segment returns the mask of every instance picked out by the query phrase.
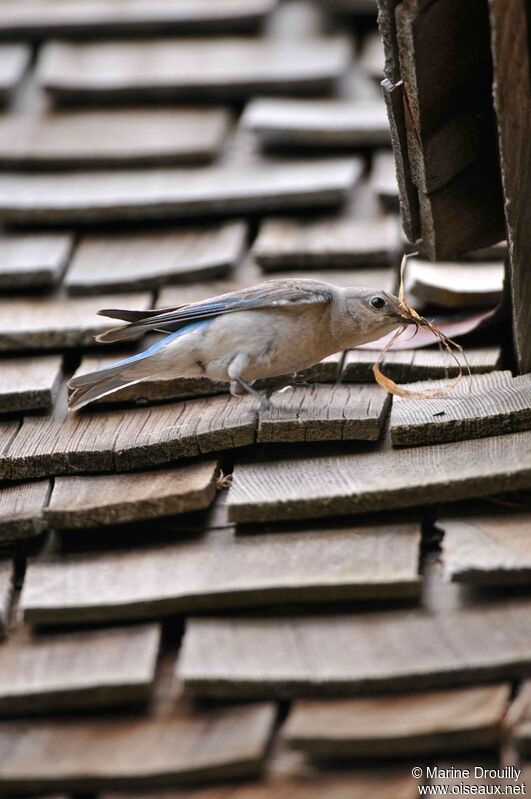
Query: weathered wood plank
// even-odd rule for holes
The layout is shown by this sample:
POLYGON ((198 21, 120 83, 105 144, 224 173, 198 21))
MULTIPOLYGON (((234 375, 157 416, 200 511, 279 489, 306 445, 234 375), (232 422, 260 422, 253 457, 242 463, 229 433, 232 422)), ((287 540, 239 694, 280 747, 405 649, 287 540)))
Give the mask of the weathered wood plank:
POLYGON ((254 39, 238 38, 219 39, 155 40, 132 43, 114 42, 88 45, 48 44, 42 49, 37 69, 37 78, 43 89, 57 101, 74 101, 154 99, 242 98, 258 93, 312 93, 329 91, 347 70, 351 59, 351 50, 347 39, 342 37, 319 37, 287 43, 272 37, 254 39))
POLYGON ((297 208, 334 206, 341 203, 357 180, 358 172, 356 159, 277 163, 257 162, 251 170, 248 166, 215 166, 186 170, 173 168, 131 171, 64 172, 56 175, 5 173, 0 186, 0 220, 18 225, 31 224, 85 224, 111 220, 186 218, 208 215, 245 214, 297 208))
POLYGON ((13 44, 9 44, 0 46, 0 105, 4 104, 9 100, 12 93, 22 79, 25 72, 29 65, 31 58, 31 49, 25 45, 13 44))
POLYGON ((0 560, 0 638, 4 638, 7 634, 14 591, 15 572, 13 560, 0 560))
POLYGON ((332 448, 320 456, 301 452, 283 453, 282 459, 268 456, 257 462, 240 463, 235 466, 233 483, 229 493, 229 515, 233 522, 248 522, 318 517, 373 511, 468 498, 531 487, 531 433, 526 432, 423 447, 389 450, 385 444, 375 448, 359 445, 357 451, 335 453, 332 448))
POLYGON ((389 144, 390 138, 385 105, 380 99, 370 100, 299 100, 265 99, 259 98, 251 101, 247 106, 242 118, 243 126, 257 135, 261 143, 269 147, 307 147, 312 148, 355 147, 373 147, 389 144))
POLYGON ((102 307, 124 307, 143 310, 151 305, 151 295, 146 293, 135 294, 107 295, 99 297, 67 298, 61 295, 32 297, 32 298, 11 297, 0 300, 0 352, 6 352, 26 350, 43 350, 94 345, 94 336, 113 326, 113 322, 97 314, 102 307))
MULTIPOLYGON (((137 799, 278 799, 282 797, 286 799, 334 799, 415 799, 418 795, 418 783, 413 780, 409 771, 402 768, 381 767, 376 770, 343 770, 334 774, 315 769, 309 774, 303 763, 286 768, 287 758, 279 759, 278 774, 275 770, 275 763, 271 768, 272 774, 262 776, 260 781, 240 783, 234 783, 174 794, 160 793, 139 794, 137 799)), ((100 799, 131 799, 127 794, 103 794, 100 799)))
POLYGON ((196 538, 167 546, 114 554, 67 558, 32 563, 27 571, 21 601, 25 621, 36 624, 75 624, 160 617, 165 615, 280 605, 416 597, 420 589, 418 570, 420 531, 418 523, 404 523, 392 525, 317 528, 302 532, 285 530, 257 535, 236 535, 233 529, 215 530, 196 538))
POLYGON ((204 109, 188 110, 170 109, 96 111, 92 112, 53 113, 42 115, 7 115, 0 119, 0 166, 7 168, 72 168, 142 165, 165 165, 211 161, 218 155, 228 131, 229 115, 224 109, 204 109))
POLYGON ((10 542, 35 537, 41 533, 44 526, 42 516, 44 507, 48 500, 51 488, 48 480, 42 480, 34 482, 20 483, 13 485, 3 485, 0 490, 0 543, 10 542))
POLYGON ((517 0, 506 2, 490 0, 493 57, 494 63, 494 96, 498 122, 499 143, 504 184, 505 208, 509 246, 515 347, 520 371, 524 373, 531 371, 531 318, 529 312, 529 298, 531 294, 531 279, 527 256, 531 246, 531 233, 528 221, 528 213, 531 197, 531 51, 529 44, 529 27, 531 23, 528 8, 517 0))
MULTIPOLYGON (((393 446, 408 446, 439 443, 506 433, 513 433, 531 428, 531 375, 520 376, 499 384, 495 379, 491 386, 490 379, 505 373, 492 373, 463 378, 460 385, 444 397, 439 398, 415 399, 399 398, 394 402, 391 414, 390 431, 393 446)), ((447 381, 412 384, 411 389, 436 388, 438 384, 447 385, 447 381)))
POLYGON ((275 716, 275 705, 265 704, 189 709, 178 706, 174 712, 160 718, 133 717, 124 719, 108 717, 82 720, 74 719, 36 722, 5 722, 0 725, 0 790, 11 793, 53 790, 81 791, 111 789, 168 786, 250 776, 260 772, 275 716))
POLYGON ((165 517, 202 509, 208 506, 215 496, 218 467, 216 461, 205 461, 180 466, 172 469, 142 472, 125 475, 101 475, 59 478, 55 482, 50 502, 43 512, 48 526, 58 529, 90 528, 165 517))
POLYGON ((23 627, 0 647, 0 715, 29 714, 73 708, 104 707, 145 701, 149 696, 153 685, 160 638, 160 628, 154 624, 127 628, 31 636, 23 627))
MULTIPOLYGON (((424 380, 442 379, 446 377, 455 377, 458 372, 458 366, 450 355, 437 349, 391 350, 385 355, 383 372, 397 383, 409 383, 424 380)), ((375 350, 356 349, 348 351, 345 355, 341 377, 342 382, 368 383, 374 380, 372 368, 380 353, 375 350)), ((500 347, 486 347, 484 348, 467 348, 466 354, 472 374, 487 373, 500 368, 502 354, 500 347)))
POLYGON ((454 309, 478 307, 494 307, 502 298, 504 279, 504 264, 488 262, 480 263, 440 262, 436 264, 420 259, 409 260, 406 282, 408 294, 425 302, 445 308, 454 309))
POLYGON ((275 397, 272 409, 259 412, 257 442, 331 441, 336 440, 362 440, 375 441, 380 438, 390 405, 390 395, 377 385, 349 386, 339 384, 331 386, 317 385, 292 389, 275 397))
POLYGON ((312 757, 325 758, 394 758, 398 756, 426 755, 436 752, 446 753, 494 747, 500 742, 502 723, 509 704, 510 687, 507 683, 493 686, 461 688, 382 697, 333 700, 301 700, 295 703, 281 731, 282 738, 292 747, 312 757))
POLYGON ((42 234, 21 235, 2 233, 0 237, 0 289, 17 289, 50 287, 60 282, 71 252, 73 244, 73 237, 69 234, 60 234, 56 235, 42 234))
POLYGON ((423 610, 397 610, 392 613, 368 613, 349 615, 278 618, 189 619, 177 666, 177 675, 187 689, 198 695, 232 698, 253 697, 291 697, 312 695, 351 694, 371 690, 419 689, 526 675, 531 672, 531 602, 527 599, 484 604, 448 613, 433 614, 423 610))
POLYGON ((19 411, 46 410, 51 408, 59 390, 62 378, 62 357, 57 355, 40 357, 0 359, 0 413, 19 411))
POLYGON ((10 39, 14 37, 38 39, 54 36, 80 37, 139 33, 143 35, 158 32, 220 32, 224 30, 235 32, 254 29, 274 8, 276 0, 225 0, 222 4, 215 0, 193 0, 187 3, 180 0, 166 0, 162 2, 152 2, 147 6, 138 0, 106 0, 105 4, 96 0, 71 0, 64 2, 57 0, 26 0, 23 6, 16 0, 4 0, 0 9, 0 37, 10 39))
POLYGON ((145 408, 71 415, 64 421, 52 418, 26 419, 10 448, 0 458, 0 476, 12 480, 41 476, 112 471, 130 471, 164 464, 174 460, 246 445, 254 443, 257 412, 255 399, 221 396, 208 399, 200 399, 145 408))
POLYGON ((389 264, 399 245, 399 234, 396 216, 387 215, 366 219, 362 219, 348 212, 316 219, 300 218, 274 218, 263 221, 252 250, 255 258, 264 270, 269 271, 300 268, 305 269, 317 268, 330 269, 361 267, 389 264))
POLYGON ((468 517, 439 519, 437 523, 444 531, 443 546, 443 561, 446 575, 453 581, 483 585, 512 584, 523 584, 528 585, 531 579, 531 556, 530 552, 531 530, 531 513, 508 513, 502 514, 476 515, 468 517))
POLYGON ((531 753, 531 681, 527 680, 522 685, 514 701, 509 718, 510 726, 510 741, 516 746, 517 750, 522 757, 529 757, 531 753))
POLYGON ((228 222, 211 226, 168 231, 133 234, 101 235, 90 235, 83 237, 72 258, 64 283, 69 293, 76 294, 151 288, 174 282, 201 280, 226 274, 239 260, 245 247, 247 228, 243 222, 228 222))

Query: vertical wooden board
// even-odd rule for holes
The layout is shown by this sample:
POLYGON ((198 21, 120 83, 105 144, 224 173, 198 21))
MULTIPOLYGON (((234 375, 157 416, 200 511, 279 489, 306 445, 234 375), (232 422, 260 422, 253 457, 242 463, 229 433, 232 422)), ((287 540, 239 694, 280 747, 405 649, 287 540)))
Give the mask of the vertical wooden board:
POLYGON ((57 355, 52 356, 21 358, 9 358, 0 361, 0 412, 47 410, 51 409, 61 384, 62 378, 62 357, 57 355))
POLYGON ((443 561, 446 574, 452 581, 482 585, 515 584, 529 584, 531 577, 531 557, 530 552, 531 530, 531 514, 523 512, 440 519, 437 523, 444 531, 443 545, 443 561))
POLYGON ((11 94, 21 81, 25 72, 29 65, 31 57, 31 49, 25 45, 13 44, 9 44, 0 46, 0 105, 5 104, 9 99, 11 94))
POLYGON ((425 610, 397 610, 392 613, 276 618, 192 619, 188 621, 176 673, 186 689, 200 696, 236 698, 317 696, 375 691, 410 690, 477 682, 528 674, 531 667, 531 602, 526 599, 482 604, 448 613, 431 613, 425 610))
POLYGON ((179 0, 167 0, 151 3, 147 6, 137 0, 107 0, 102 4, 99 0, 59 2, 55 0, 26 0, 23 8, 17 0, 4 0, 0 9, 0 38, 16 38, 38 39, 55 36, 82 37, 139 33, 143 35, 158 32, 200 33, 228 31, 232 33, 241 31, 254 30, 275 7, 276 0, 225 0, 221 4, 214 0, 194 0, 190 3, 179 0))
POLYGON ((107 295, 100 297, 67 298, 60 295, 40 296, 28 298, 12 297, 0 300, 0 352, 7 352, 25 350, 42 350, 93 345, 95 335, 118 324, 97 314, 102 307, 126 307, 138 310, 148 308, 151 303, 151 296, 146 293, 118 295, 107 295))
POLYGON ((254 161, 252 169, 248 165, 221 165, 187 170, 169 168, 123 171, 62 172, 56 175, 49 174, 5 173, 0 184, 0 221, 17 225, 40 224, 46 225, 83 224, 110 221, 202 218, 206 215, 222 216, 294 209, 333 207, 342 203, 358 179, 357 160, 338 157, 332 160, 296 161, 292 162, 254 161))
POLYGON ((501 302, 504 282, 504 262, 482 262, 464 263, 451 261, 434 264, 419 258, 409 260, 406 282, 406 288, 409 294, 427 303, 450 309, 481 307, 492 307, 501 302))
POLYGON ((372 446, 358 444, 355 452, 336 451, 330 446, 327 452, 318 455, 296 450, 285 452, 282 459, 266 455, 260 459, 236 464, 228 501, 230 519, 236 523, 320 517, 414 506, 420 504, 476 497, 531 487, 531 433, 523 432, 459 442, 389 451, 388 445, 372 446))
POLYGON ((0 237, 0 289, 50 288, 60 282, 71 252, 73 244, 73 236, 69 234, 37 234, 19 235, 11 233, 3 233, 0 237))
POLYGON ((295 604, 337 602, 351 600, 375 601, 417 597, 420 589, 418 570, 420 530, 416 522, 391 525, 328 527, 299 532, 289 530, 238 536, 233 529, 211 531, 196 538, 167 546, 114 554, 65 558, 29 564, 21 600, 25 621, 35 624, 75 624, 159 617, 163 615, 295 604))
POLYGON ((378 386, 365 385, 357 387, 338 384, 333 386, 315 386, 292 389, 275 398, 273 408, 259 412, 257 441, 270 443, 308 441, 359 440, 377 441, 380 437, 390 405, 390 395, 378 386))
POLYGON ((109 291, 154 288, 165 284, 210 279, 227 273, 241 258, 246 243, 247 229, 243 222, 228 222, 212 226, 151 233, 106 235, 88 235, 82 238, 74 254, 64 281, 67 291, 72 294, 85 294, 109 291))
POLYGON ((11 485, 3 485, 0 491, 0 544, 34 537, 40 534, 44 528, 43 517, 43 509, 47 503, 51 488, 49 480, 41 480, 33 482, 19 483, 11 485))
POLYGON ((153 109, 149 111, 131 109, 107 111, 35 114, 30 115, 10 114, 0 119, 0 166, 12 169, 106 167, 164 165, 209 162, 218 156, 228 131, 230 118, 226 109, 204 109, 191 110, 153 109))
MULTIPOLYGON (((501 373, 493 372, 488 374, 462 378, 462 391, 458 386, 445 396, 438 398, 417 399, 397 398, 391 413, 390 432, 393 446, 411 446, 446 442, 521 431, 531 429, 531 375, 520 376, 500 385, 495 379, 489 388, 490 378, 495 378, 501 373)), ((411 384, 411 390, 437 389, 449 386, 448 381, 430 381, 425 384, 411 384)))
POLYGON ((58 529, 90 528, 158 518, 203 509, 211 503, 215 495, 218 466, 216 461, 206 461, 179 466, 172 469, 146 472, 138 472, 128 475, 102 475, 56 478, 50 502, 43 512, 49 526, 58 529))
POLYGON ((60 634, 32 635, 23 627, 0 647, 0 715, 27 714, 76 708, 119 706, 147 700, 153 687, 160 640, 160 627, 153 625, 60 634))
POLYGON ((531 323, 529 311, 529 299, 531 295, 531 275, 528 262, 528 256, 531 246, 531 233, 528 222, 528 211, 531 195, 531 50, 529 43, 530 15, 525 3, 518 0, 506 2, 490 0, 493 57, 494 61, 494 96, 498 122, 498 129, 510 258, 510 279, 513 307, 513 322, 515 345, 519 368, 522 373, 531 371, 531 323))
POLYGON ((448 753, 492 747, 499 744, 502 733, 502 723, 509 705, 510 687, 507 683, 494 686, 461 688, 368 698, 316 700, 300 700, 293 705, 281 732, 282 737, 292 748, 303 752, 311 757, 326 758, 373 758, 405 756, 424 756, 435 752, 448 753))
POLYGON ((48 44, 42 49, 37 69, 37 78, 40 85, 57 101, 114 100, 177 98, 195 99, 207 97, 240 98, 259 93, 315 93, 329 91, 348 69, 351 59, 351 47, 346 37, 319 37, 287 42, 271 37, 258 38, 192 39, 181 41, 169 39, 122 43, 118 41, 86 45, 48 44))
POLYGON ((263 703, 237 706, 195 708, 178 705, 173 712, 160 718, 134 716, 124 719, 108 717, 81 720, 71 719, 28 723, 20 721, 0 723, 0 790, 11 793, 53 790, 80 791, 125 788, 153 788, 186 784, 195 784, 232 778, 236 779, 257 774, 262 766, 275 717, 276 707, 272 704, 263 703))
POLYGON ((0 560, 0 639, 7 635, 10 618, 11 608, 13 598, 15 577, 14 562, 11 560, 0 560))
MULTIPOLYGON (((388 351, 385 356, 382 368, 383 372, 397 383, 409 383, 421 380, 439 379, 458 376, 458 368, 452 357, 446 352, 441 353, 438 349, 388 351)), ((375 380, 372 368, 380 353, 376 350, 354 349, 346 352, 340 381, 366 383, 375 380)), ((466 353, 468 363, 473 374, 486 373, 499 369, 502 356, 501 347, 486 347, 484 348, 467 348, 466 353)))
POLYGON ((259 98, 251 101, 247 106, 242 117, 241 124, 256 135, 263 145, 277 147, 301 147, 330 149, 336 147, 374 147, 389 144, 389 131, 384 103, 380 99, 354 100, 319 100, 265 99, 259 98))

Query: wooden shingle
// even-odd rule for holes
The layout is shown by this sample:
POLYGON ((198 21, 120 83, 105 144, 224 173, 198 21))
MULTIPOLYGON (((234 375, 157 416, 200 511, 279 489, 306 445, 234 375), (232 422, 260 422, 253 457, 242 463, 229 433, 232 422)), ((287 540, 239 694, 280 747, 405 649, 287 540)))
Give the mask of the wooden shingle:
POLYGON ((180 0, 169 0, 145 5, 137 0, 108 0, 103 4, 97 0, 69 0, 65 3, 54 0, 26 0, 23 7, 17 0, 4 0, 0 9, 0 37, 5 38, 16 37, 38 39, 54 36, 86 37, 119 34, 149 33, 174 31, 179 33, 222 31, 234 32, 254 29, 274 8, 276 0, 224 0, 223 4, 214 0, 193 0, 187 3, 180 0))
POLYGON ((516 697, 509 716, 510 728, 510 740, 515 746, 520 755, 525 758, 531 756, 531 681, 528 680, 523 683, 516 697))
POLYGON ((9 44, 0 46, 0 105, 4 104, 9 100, 12 93, 21 81, 25 72, 29 65, 31 58, 31 49, 25 45, 13 44, 9 44))
POLYGON ((3 233, 0 237, 0 289, 18 289, 50 287, 59 283, 66 267, 73 244, 73 237, 69 234, 34 234, 22 235, 3 233))
POLYGON ((14 591, 15 572, 13 560, 0 560, 0 639, 7 635, 10 618, 11 608, 14 591))
POLYGON ((259 92, 309 93, 329 91, 348 68, 352 56, 347 38, 333 37, 285 41, 265 37, 252 39, 243 38, 166 40, 149 40, 135 43, 118 41, 83 45, 52 43, 43 48, 37 68, 37 78, 41 86, 57 101, 69 101, 153 99, 242 98, 259 92))
POLYGON ((157 518, 194 511, 207 507, 214 498, 216 487, 217 461, 207 461, 183 465, 172 469, 142 472, 125 475, 100 475, 59 478, 55 480, 50 502, 43 512, 48 526, 58 529, 94 528, 103 525, 111 525, 157 518))
POLYGON ((23 627, 0 647, 0 715, 28 714, 72 708, 103 707, 141 702, 148 698, 153 685, 161 630, 154 624, 144 626, 80 632, 31 636, 23 627))
POLYGON ((445 518, 438 520, 437 524, 444 530, 443 547, 443 560, 446 574, 452 581, 484 585, 511 584, 523 584, 528 585, 531 578, 531 558, 530 549, 531 513, 513 513, 466 516, 459 518, 445 518))
POLYGON ((215 166, 186 170, 173 168, 131 171, 64 172, 56 175, 40 174, 5 173, 0 186, 0 220, 20 225, 31 224, 84 224, 107 221, 192 218, 207 215, 224 215, 274 211, 313 207, 328 207, 340 204, 357 180, 358 170, 356 160, 344 158, 324 161, 255 164, 252 170, 242 166, 215 166))
POLYGON ((243 126, 257 135, 261 143, 267 146, 323 148, 330 149, 336 147, 371 147, 387 145, 390 141, 389 130, 385 105, 380 99, 370 100, 301 100, 263 99, 252 100, 245 110, 242 119, 243 126))
POLYGON ((254 775, 260 770, 275 716, 275 705, 263 704, 192 710, 177 708, 173 714, 160 718, 111 718, 78 720, 74 719, 27 723, 21 721, 0 723, 0 790, 11 793, 59 790, 77 791, 167 786, 254 775))
POLYGON ((21 602, 25 620, 35 624, 64 624, 154 618, 164 615, 293 604, 416 597, 419 591, 418 563, 420 539, 419 525, 413 522, 393 525, 317 528, 303 532, 285 531, 237 536, 232 529, 214 530, 193 539, 166 546, 115 554, 65 558, 31 564, 27 572, 21 602))
MULTIPOLYGON (((440 379, 457 376, 458 368, 453 358, 446 352, 442 352, 438 349, 427 349, 409 350, 391 350, 385 355, 382 367, 383 373, 398 383, 410 383, 426 380, 440 379)), ((378 350, 355 349, 346 352, 341 375, 342 382, 368 383, 374 380, 372 367, 380 354, 378 350)), ((493 346, 480 348, 467 348, 466 355, 472 374, 487 373, 499 368, 502 355, 500 347, 493 346)))
POLYGON ((89 235, 82 238, 74 254, 64 281, 68 293, 77 294, 151 288, 170 283, 208 279, 227 273, 239 260, 244 249, 247 231, 244 222, 227 222, 216 225, 178 230, 132 234, 102 235, 89 235))
POLYGON ((41 357, 19 358, 7 358, 0 361, 0 412, 43 410, 49 410, 52 406, 60 387, 62 378, 62 358, 58 355, 52 355, 41 357))
POLYGON ((0 166, 7 168, 71 168, 194 163, 213 160, 218 154, 228 131, 229 115, 222 109, 170 110, 166 109, 136 110, 121 110, 48 114, 39 116, 7 115, 0 119, 0 166))
POLYGON ((413 690, 531 674, 531 602, 526 599, 480 605, 449 613, 432 614, 424 610, 397 610, 392 613, 370 613, 330 616, 302 616, 282 618, 189 619, 177 667, 177 675, 186 688, 198 695, 230 698, 255 697, 287 697, 356 693, 370 691, 413 690))
POLYGON ((501 726, 509 704, 510 688, 508 684, 481 687, 459 688, 418 693, 353 699, 301 700, 294 704, 281 733, 284 740, 292 747, 312 757, 325 758, 394 758, 398 756, 426 755, 435 752, 447 753, 486 748, 499 744, 502 732, 501 726))
POLYGON ((357 452, 326 452, 321 455, 285 452, 282 459, 270 455, 258 461, 236 464, 229 496, 229 512, 232 522, 248 522, 319 517, 413 506, 420 503, 429 503, 481 496, 531 487, 531 433, 524 432, 473 440, 396 450, 358 445, 357 452))
POLYGON ((140 310, 149 307, 152 298, 146 293, 107 295, 100 297, 67 298, 61 295, 24 298, 18 296, 0 299, 0 352, 27 350, 44 350, 62 347, 67 348, 94 345, 94 336, 113 326, 113 322, 97 314, 98 310, 104 307, 126 307, 140 310))
POLYGON ((399 192, 397 180, 397 175, 394 160, 391 152, 383 150, 373 154, 372 169, 370 178, 372 187, 386 208, 394 210, 398 209, 398 198, 399 192))
POLYGON ((3 485, 0 490, 0 544, 35 537, 43 531, 43 509, 48 500, 51 489, 48 479, 33 482, 19 483, 11 485, 3 485))
POLYGON ((427 303, 437 305, 444 308, 455 309, 477 307, 491 307, 499 303, 502 297, 504 278, 504 263, 480 262, 469 263, 449 262, 440 262, 436 264, 420 259, 410 259, 408 266, 406 287, 409 294, 427 303))

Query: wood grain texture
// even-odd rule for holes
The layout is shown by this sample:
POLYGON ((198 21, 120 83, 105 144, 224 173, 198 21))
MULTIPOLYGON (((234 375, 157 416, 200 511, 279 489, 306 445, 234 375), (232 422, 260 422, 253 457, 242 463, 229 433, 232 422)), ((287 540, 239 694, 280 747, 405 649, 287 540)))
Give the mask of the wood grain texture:
POLYGON ((0 476, 10 480, 40 476, 113 471, 130 471, 165 464, 176 459, 194 457, 201 454, 247 445, 254 443, 257 412, 254 399, 221 396, 208 399, 200 399, 145 408, 71 415, 64 421, 52 418, 27 419, 7 452, 0 457, 0 476))
POLYGON ((189 619, 177 666, 177 675, 187 689, 201 696, 240 698, 245 697, 289 697, 427 688, 490 680, 528 674, 531 667, 531 602, 527 599, 481 605, 449 613, 432 614, 424 610, 397 610, 391 613, 278 618, 189 619))
POLYGON ((102 307, 125 307, 135 309, 145 309, 151 305, 151 296, 146 293, 129 294, 107 295, 99 297, 67 298, 61 295, 39 296, 28 298, 14 297, 0 299, 0 352, 11 352, 27 350, 43 350, 94 345, 94 336, 113 326, 113 322, 97 314, 102 307))
POLYGON ((62 357, 57 355, 52 355, 43 357, 15 358, 0 360, 0 412, 47 410, 51 408, 56 397, 62 381, 62 357))
MULTIPOLYGON (((423 380, 442 379, 446 377, 455 377, 459 370, 451 356, 445 352, 441 353, 438 349, 420 349, 418 350, 399 350, 386 353, 382 368, 385 374, 397 383, 410 383, 423 380)), ((346 352, 341 375, 341 382, 367 383, 374 380, 372 366, 378 357, 380 351, 356 349, 346 352)), ((499 369, 502 355, 500 347, 485 347, 483 348, 467 348, 466 353, 472 374, 485 373, 499 369)))
POLYGON ((43 517, 43 508, 47 503, 51 488, 48 479, 32 482, 19 483, 12 485, 3 485, 0 491, 0 544, 15 541, 32 538, 39 535, 44 528, 43 517))
POLYGON ((500 152, 503 178, 511 274, 510 279, 513 307, 513 323, 515 346, 520 372, 531 372, 531 323, 529 311, 529 299, 531 295, 531 278, 528 263, 528 255, 531 245, 531 232, 529 227, 527 211, 531 197, 531 55, 529 44, 529 10, 524 3, 513 0, 506 2, 490 0, 490 6, 494 68, 494 96, 497 115, 500 152))
POLYGON ((90 112, 54 113, 39 115, 7 115, 0 119, 0 166, 6 168, 42 169, 152 165, 163 165, 209 162, 218 155, 229 128, 229 114, 224 109, 206 109, 188 110, 152 109, 148 111, 134 109, 90 112))
POLYGON ((403 523, 394 525, 318 528, 302 532, 284 531, 237 536, 232 529, 210 531, 196 538, 167 546, 115 554, 64 558, 49 562, 33 562, 27 571, 21 601, 25 621, 35 624, 76 624, 161 617, 167 615, 291 604, 320 603, 354 600, 379 600, 419 596, 420 584, 418 569, 420 531, 418 523, 403 523))
POLYGON ((340 37, 322 37, 288 42, 272 37, 250 39, 244 38, 165 40, 151 40, 135 43, 108 42, 99 44, 73 45, 55 43, 47 44, 42 51, 37 68, 37 78, 43 89, 57 101, 120 100, 226 98, 242 98, 258 93, 311 93, 329 91, 350 66, 351 54, 348 39, 340 37))
POLYGON ((82 238, 74 254, 64 281, 67 291, 72 294, 80 294, 152 288, 167 284, 207 279, 226 274, 241 258, 246 242, 247 228, 243 222, 225 222, 217 225, 180 229, 170 231, 133 234, 89 235, 82 238))
POLYGON ((368 100, 299 100, 265 99, 259 98, 251 101, 247 106, 242 118, 242 125, 256 135, 265 146, 324 148, 343 147, 374 147, 389 144, 390 138, 385 106, 380 99, 368 100))
POLYGON ((497 746, 501 738, 503 720, 509 704, 510 687, 507 683, 493 686, 451 689, 373 698, 314 700, 300 700, 294 704, 281 731, 282 738, 293 748, 313 757, 324 758, 378 758, 460 752, 497 746))
POLYGON ((12 560, 0 560, 0 639, 7 635, 9 626, 11 609, 14 593, 15 574, 14 563, 12 560))
MULTIPOLYGON (((315 769, 305 773, 304 764, 300 764, 298 769, 290 769, 289 774, 277 773, 263 775, 260 781, 214 786, 196 790, 159 793, 143 793, 138 795, 138 799, 280 799, 342 799, 415 799, 418 794, 418 785, 404 768, 383 767, 376 770, 349 770, 334 774, 315 769)), ((103 794, 102 799, 131 799, 126 794, 103 794)))
POLYGON ((72 0, 65 2, 58 0, 27 0, 23 6, 16 0, 4 0, 0 12, 0 37, 8 39, 15 37, 27 39, 39 39, 53 36, 84 37, 139 33, 143 35, 158 32, 200 33, 225 31, 234 32, 255 29, 259 24, 274 8, 276 0, 224 0, 223 4, 214 0, 196 0, 182 2, 182 0, 159 0, 146 6, 141 0, 108 0, 104 3, 94 0, 72 0))
POLYGON ((5 173, 0 186, 0 220, 18 225, 37 224, 82 224, 118 220, 174 219, 274 211, 311 207, 329 207, 341 203, 358 178, 357 160, 345 159, 281 163, 256 162, 251 169, 241 166, 215 166, 186 170, 173 168, 130 171, 63 172, 57 175, 41 174, 5 173))
POLYGON ((101 475, 59 478, 55 480, 52 495, 43 513, 47 524, 56 529, 67 529, 88 528, 154 519, 203 509, 211 503, 215 495, 218 468, 216 460, 183 465, 172 469, 142 472, 125 475, 101 475))
POLYGON ((445 518, 438 520, 438 525, 444 530, 443 547, 443 560, 446 574, 452 581, 482 585, 529 584, 531 577, 531 558, 529 545, 531 525, 531 513, 522 512, 471 516, 459 518, 445 518))
POLYGON ((523 432, 459 442, 390 451, 386 446, 372 447, 358 445, 357 451, 335 453, 330 449, 320 455, 285 452, 281 459, 269 456, 255 462, 236 464, 233 483, 229 493, 229 516, 234 523, 317 517, 408 507, 420 504, 468 498, 531 487, 531 433, 523 432))
POLYGON ((25 72, 29 65, 31 58, 31 52, 30 48, 24 45, 14 44, 9 44, 0 46, 0 105, 7 103, 12 93, 21 81, 25 72))
POLYGON ((22 235, 3 233, 0 237, 0 289, 4 289, 49 288, 60 282, 69 258, 73 244, 73 237, 69 234, 34 234, 22 235))
POLYGON ((26 629, 22 628, 0 647, 0 714, 9 715, 59 711, 65 709, 116 706, 145 701, 149 696, 153 685, 160 640, 160 628, 154 624, 128 628, 32 636, 26 629))
POLYGON ((294 388, 276 397, 271 410, 260 411, 257 438, 258 442, 277 442, 359 440, 377 441, 380 437, 390 405, 390 395, 376 385, 348 386, 339 384, 331 386, 319 385, 308 387, 294 388))
POLYGON ((123 719, 109 717, 81 720, 72 719, 36 722, 5 722, 0 725, 0 790, 13 793, 58 790, 76 791, 167 786, 250 776, 260 771, 275 715, 275 705, 263 704, 187 710, 179 706, 172 714, 159 718, 132 717, 123 719))
MULTIPOLYGON (((318 268, 329 269, 378 266, 389 264, 398 246, 398 228, 396 216, 384 215, 371 219, 361 219, 350 213, 341 213, 316 219, 298 218, 277 218, 267 219, 262 223, 253 247, 253 253, 257 261, 264 270, 269 271, 300 268, 305 269, 318 268)), ((356 274, 351 277, 356 281, 356 274)))
POLYGON ((504 262, 497 263, 487 262, 462 263, 458 262, 440 262, 436 264, 420 259, 410 259, 408 266, 408 272, 406 282, 408 294, 427 303, 450 309, 482 307, 492 307, 501 301, 504 281, 504 262))
MULTIPOLYGON (((494 380, 491 387, 489 380, 501 373, 493 372, 485 375, 474 375, 470 378, 463 378, 461 390, 454 390, 442 398, 415 399, 399 398, 393 405, 390 424, 391 439, 394 446, 407 446, 438 443, 508 433, 513 433, 531 428, 531 375, 519 376, 501 384, 494 380)), ((435 388, 438 383, 430 381, 424 385, 435 388)), ((415 391, 419 386, 413 382, 412 387, 415 391)), ((441 385, 448 385, 447 381, 442 381, 441 385)))

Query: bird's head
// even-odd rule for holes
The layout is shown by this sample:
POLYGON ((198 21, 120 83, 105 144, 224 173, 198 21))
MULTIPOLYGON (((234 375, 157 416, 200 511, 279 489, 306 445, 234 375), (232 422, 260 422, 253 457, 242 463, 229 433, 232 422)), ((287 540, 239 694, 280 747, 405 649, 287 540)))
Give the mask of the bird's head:
POLYGON ((346 289, 345 296, 345 306, 347 314, 357 332, 361 343, 376 340, 402 325, 417 324, 413 318, 405 313, 400 303, 399 298, 388 292, 380 290, 358 288, 346 289))

